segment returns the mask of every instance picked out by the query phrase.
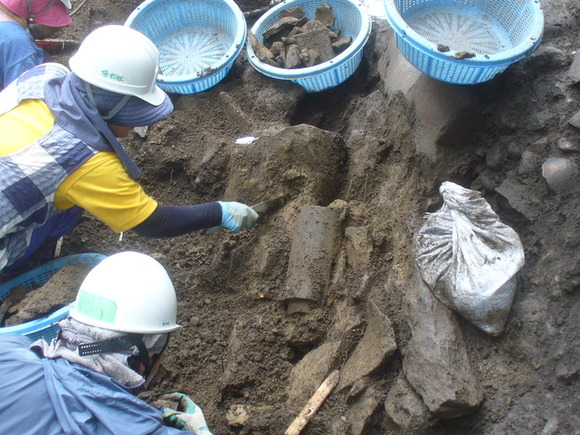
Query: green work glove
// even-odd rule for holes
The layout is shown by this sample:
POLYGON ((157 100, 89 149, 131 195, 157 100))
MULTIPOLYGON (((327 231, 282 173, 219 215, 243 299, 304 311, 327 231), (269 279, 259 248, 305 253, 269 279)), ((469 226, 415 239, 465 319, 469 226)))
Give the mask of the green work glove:
POLYGON ((163 410, 163 425, 170 426, 182 430, 192 431, 197 435, 212 435, 207 425, 202 411, 187 395, 177 392, 163 396, 166 398, 177 403, 177 410, 166 407, 163 410))

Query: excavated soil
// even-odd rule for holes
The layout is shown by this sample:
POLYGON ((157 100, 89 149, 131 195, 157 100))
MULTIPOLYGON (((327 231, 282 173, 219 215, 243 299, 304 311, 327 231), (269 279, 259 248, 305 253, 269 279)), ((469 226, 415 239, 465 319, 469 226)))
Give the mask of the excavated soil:
MULTIPOLYGON (((477 123, 470 124, 470 134, 455 132, 459 140, 439 150, 436 164, 417 153, 412 140, 417 111, 400 93, 386 94, 379 68, 390 61, 382 57, 393 34, 384 21, 376 20, 359 69, 344 85, 316 94, 305 94, 298 85, 267 78, 252 69, 243 50, 227 77, 214 88, 195 95, 172 95, 176 110, 167 120, 149 128, 146 138, 136 135, 123 142, 143 171, 142 182, 147 192, 164 204, 186 205, 224 199, 252 203, 282 197, 285 202, 251 229, 237 234, 224 231, 210 235, 198 233, 170 239, 146 239, 129 232, 120 237, 91 216, 85 216, 80 226, 64 240, 62 255, 91 252, 108 254, 131 249, 153 255, 168 269, 178 293, 180 329, 173 334, 161 375, 143 398, 152 402, 165 392, 180 391, 189 394, 202 409, 214 434, 281 434, 285 430, 329 371, 311 379, 303 376, 300 396, 292 388, 291 370, 312 350, 339 343, 329 368, 341 369, 363 335, 373 305, 390 319, 397 349, 391 358, 349 388, 335 389, 302 433, 306 434, 389 433, 519 433, 578 434, 579 307, 578 300, 578 182, 568 192, 552 192, 541 173, 541 165, 548 157, 566 157, 578 164, 580 132, 567 122, 579 110, 580 90, 566 77, 575 51, 580 47, 580 9, 576 1, 541 1, 547 18, 543 46, 551 48, 513 66, 491 82, 469 89, 483 104, 477 123), (505 330, 498 338, 487 335, 457 316, 483 400, 467 415, 452 419, 427 418, 417 430, 400 429, 385 409, 385 400, 403 372, 403 363, 411 335, 404 296, 414 267, 414 237, 426 213, 440 207, 439 184, 446 179, 481 192, 501 218, 520 234, 527 262, 518 275, 518 289, 505 330), (357 229, 337 241, 326 291, 308 313, 288 314, 288 266, 298 212, 306 205, 330 206, 340 213, 340 227, 357 229), (249 145, 237 145, 235 139, 249 135, 260 139, 249 145)), ((81 6, 61 36, 80 39, 94 27, 110 23, 121 24, 139 2, 133 1, 90 0, 81 6)), ((268 5, 264 2, 238 1, 245 13, 268 5)), ((70 52, 54 55, 65 64, 70 52)))
MULTIPOLYGON (((21 301, 16 303, 12 303, 4 322, 5 326, 11 326, 16 325, 41 318, 75 301, 78 290, 84 278, 91 269, 89 265, 75 264, 68 264, 59 269, 43 286, 27 293, 21 301)), ((12 294, 14 290, 18 291, 19 286, 9 291, 8 300, 12 301, 12 294)))

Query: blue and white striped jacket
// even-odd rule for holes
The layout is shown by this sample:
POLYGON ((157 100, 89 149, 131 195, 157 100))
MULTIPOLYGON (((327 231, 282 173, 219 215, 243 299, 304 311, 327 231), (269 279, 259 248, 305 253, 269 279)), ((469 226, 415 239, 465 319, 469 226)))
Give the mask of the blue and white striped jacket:
MULTIPOLYGON (((6 156, 0 156, 0 271, 20 258, 26 250, 33 230, 45 223, 59 211, 54 204, 55 193, 63 180, 99 151, 59 125, 56 118, 53 128, 45 135, 21 150, 6 156)), ((45 84, 52 78, 64 76, 70 72, 67 68, 58 64, 51 63, 38 66, 24 73, 0 94, 0 115, 9 111, 26 99, 43 100, 51 110, 61 104, 59 101, 50 101, 45 95, 45 84)))

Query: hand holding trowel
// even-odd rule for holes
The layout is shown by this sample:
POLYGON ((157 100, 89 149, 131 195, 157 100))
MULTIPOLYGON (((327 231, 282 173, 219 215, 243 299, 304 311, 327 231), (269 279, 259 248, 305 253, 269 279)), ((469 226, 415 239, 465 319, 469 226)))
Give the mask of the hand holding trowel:
MULTIPOLYGON (((253 205, 250 208, 255 211, 259 215, 259 219, 266 215, 270 214, 278 209, 283 205, 285 201, 285 197, 279 197, 274 199, 263 201, 253 205)), ((216 226, 203 231, 207 235, 213 234, 224 229, 224 227, 220 226, 216 226)))

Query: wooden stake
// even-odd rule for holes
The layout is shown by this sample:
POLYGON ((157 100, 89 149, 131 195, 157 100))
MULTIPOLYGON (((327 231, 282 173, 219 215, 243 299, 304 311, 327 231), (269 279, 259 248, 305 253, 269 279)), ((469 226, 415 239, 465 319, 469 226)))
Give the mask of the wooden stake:
POLYGON ((299 414, 287 429, 283 435, 298 435, 304 428, 312 418, 326 399, 337 385, 339 380, 339 370, 335 370, 324 381, 313 395, 299 414))

